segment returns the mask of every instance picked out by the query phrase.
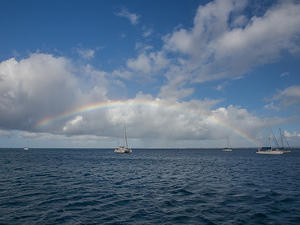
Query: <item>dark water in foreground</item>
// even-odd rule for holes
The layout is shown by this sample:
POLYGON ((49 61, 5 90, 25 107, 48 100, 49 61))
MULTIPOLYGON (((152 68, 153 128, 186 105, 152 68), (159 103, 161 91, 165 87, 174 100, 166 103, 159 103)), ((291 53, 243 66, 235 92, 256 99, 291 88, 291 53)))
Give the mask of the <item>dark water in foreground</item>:
POLYGON ((223 152, 219 150, 134 150, 133 154, 116 154, 111 150, 81 149, 33 149, 29 151, 18 149, 1 150, 0 151, 0 224, 134 224, 300 224, 300 150, 283 155, 261 155, 255 154, 255 150, 236 150, 232 152, 223 152))

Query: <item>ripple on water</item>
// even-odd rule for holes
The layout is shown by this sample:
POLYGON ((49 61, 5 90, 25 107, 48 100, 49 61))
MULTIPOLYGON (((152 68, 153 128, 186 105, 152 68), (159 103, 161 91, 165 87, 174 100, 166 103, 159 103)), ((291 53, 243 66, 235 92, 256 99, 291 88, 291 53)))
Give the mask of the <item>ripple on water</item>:
POLYGON ((282 160, 278 158, 262 157, 250 150, 245 151, 237 150, 229 155, 217 150, 181 150, 137 150, 131 155, 116 155, 110 150, 75 150, 55 149, 33 150, 25 154, 16 149, 7 151, 0 149, 0 183, 0 224, 297 224, 300 219, 300 180, 298 176, 300 172, 299 163, 300 154, 295 152, 293 157, 287 157, 282 160), (291 172, 288 167, 294 168, 291 172))

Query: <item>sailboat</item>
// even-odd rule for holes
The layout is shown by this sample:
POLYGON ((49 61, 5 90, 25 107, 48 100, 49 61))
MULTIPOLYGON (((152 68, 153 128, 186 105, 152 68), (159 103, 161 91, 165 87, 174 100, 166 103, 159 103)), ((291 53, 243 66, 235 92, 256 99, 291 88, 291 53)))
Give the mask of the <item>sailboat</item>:
POLYGON ((117 147, 118 148, 115 148, 114 152, 117 153, 122 153, 120 154, 127 153, 132 153, 132 151, 128 146, 127 138, 126 125, 124 125, 124 139, 125 145, 117 147))
MULTIPOLYGON (((29 149, 29 147, 24 147, 23 149, 26 151, 30 150, 29 149)), ((30 146, 28 144, 28 140, 27 142, 27 146, 30 146)))
MULTIPOLYGON (((272 147, 272 140, 270 139, 273 139, 276 145, 277 146, 279 146, 278 142, 275 136, 272 131, 271 129, 271 133, 268 138, 269 140, 269 146, 265 147, 263 147, 259 148, 257 152, 255 153, 260 154, 276 155, 280 155, 284 153, 286 153, 281 149, 283 148, 278 147, 272 147)), ((281 134, 281 129, 280 132, 281 134)))
POLYGON ((230 147, 229 141, 229 137, 227 137, 227 147, 223 148, 222 151, 229 152, 233 151, 232 150, 231 146, 230 148, 229 145, 230 147))

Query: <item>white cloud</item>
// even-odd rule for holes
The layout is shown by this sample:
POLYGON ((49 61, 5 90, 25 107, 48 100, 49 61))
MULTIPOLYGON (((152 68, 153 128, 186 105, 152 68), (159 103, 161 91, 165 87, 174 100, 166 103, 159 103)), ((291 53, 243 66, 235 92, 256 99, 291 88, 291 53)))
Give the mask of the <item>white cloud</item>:
POLYGON ((150 58, 144 54, 140 54, 137 59, 130 59, 127 61, 127 65, 130 69, 138 71, 143 71, 141 72, 149 73, 151 71, 150 58))
POLYGON ((284 132, 284 136, 287 138, 300 138, 300 133, 296 132, 297 131, 291 132, 289 132, 285 130, 284 132))
POLYGON ((186 87, 187 82, 188 78, 186 71, 183 70, 182 67, 176 66, 171 66, 165 75, 168 80, 167 84, 162 86, 160 90, 159 96, 163 98, 170 98, 181 99, 186 97, 190 95, 194 92, 194 89, 190 87, 186 87))
POLYGON ((83 117, 79 115, 77 116, 73 119, 69 120, 63 128, 64 133, 65 132, 71 129, 75 129, 73 128, 76 127, 78 128, 80 126, 80 122, 84 121, 83 120, 83 117))
POLYGON ((159 52, 155 52, 145 53, 146 52, 141 53, 138 57, 134 59, 132 58, 127 60, 127 67, 132 70, 137 72, 141 72, 150 76, 154 73, 159 71, 165 69, 169 63, 169 61, 165 56, 163 51, 157 51, 159 52))
POLYGON ((8 129, 31 130, 35 130, 35 124, 40 120, 44 118, 53 116, 77 107, 95 100, 102 100, 106 98, 106 77, 99 71, 94 70, 87 66, 82 73, 85 77, 80 76, 82 80, 73 72, 81 73, 80 69, 75 67, 69 60, 63 57, 56 57, 52 55, 35 53, 26 58, 19 61, 13 58, 0 62, 0 127, 4 127, 8 129), (92 79, 94 81, 89 83, 92 79))
POLYGON ((135 46, 135 49, 141 51, 142 52, 146 52, 146 51, 154 49, 153 48, 153 46, 145 44, 141 42, 137 42, 135 46))
POLYGON ((300 133, 296 131, 290 132, 285 130, 283 133, 285 138, 284 139, 284 146, 288 146, 286 147, 293 146, 299 146, 300 140, 300 133))
POLYGON ((127 80, 132 78, 135 75, 132 72, 124 69, 117 69, 113 71, 112 74, 113 76, 122 78, 123 79, 127 79, 127 80))
MULTIPOLYGON (((266 10, 264 14, 250 18, 244 14, 249 1, 227 0, 216 0, 204 5, 200 5, 197 10, 194 20, 194 25, 189 29, 182 28, 176 29, 171 33, 163 36, 163 47, 157 51, 147 48, 148 45, 141 43, 136 43, 136 49, 141 52, 137 57, 128 59, 126 63, 126 68, 116 70, 112 73, 116 76, 127 79, 136 79, 137 76, 152 77, 156 75, 164 76, 166 79, 165 83, 161 86, 159 96, 165 98, 173 97, 178 99, 187 97, 193 93, 192 83, 223 79, 236 79, 240 78, 248 71, 257 66, 277 60, 283 50, 287 51, 293 54, 299 49, 298 43, 300 32, 300 5, 291 1, 285 2, 281 2, 266 10)), ((221 90, 222 86, 218 85, 217 90, 221 90)))
POLYGON ((129 20, 131 24, 135 25, 138 24, 140 16, 136 15, 138 14, 130 13, 126 8, 122 8, 120 12, 115 13, 116 16, 117 14, 117 16, 125 18, 129 20))
POLYGON ((85 59, 90 59, 94 57, 95 55, 95 53, 96 51, 92 49, 84 49, 80 48, 78 49, 77 50, 77 54, 78 52, 79 56, 85 59))
POLYGON ((281 91, 272 98, 271 101, 275 101, 279 102, 279 106, 288 106, 298 104, 300 103, 300 86, 291 86, 281 91))
POLYGON ((264 121, 243 109, 232 106, 225 108, 214 108, 220 101, 206 99, 201 101, 199 100, 193 100, 185 102, 180 102, 174 99, 155 99, 150 95, 139 94, 134 98, 114 103, 119 106, 115 107, 108 107, 89 112, 83 112, 76 116, 72 116, 66 123, 58 122, 62 129, 53 132, 59 133, 63 135, 98 135, 104 137, 122 137, 122 131, 123 123, 126 122, 130 140, 149 140, 154 139, 160 142, 163 140, 178 140, 195 141, 216 140, 225 139, 230 134, 233 143, 239 142, 241 138, 236 129, 255 138, 258 131, 264 125, 264 121))
POLYGON ((219 91, 225 90, 224 89, 228 84, 228 82, 224 82, 220 84, 219 84, 214 88, 219 91))
POLYGON ((279 111, 280 109, 281 108, 273 103, 275 102, 271 102, 271 103, 264 105, 264 107, 265 109, 279 111))
MULTIPOLYGON (((194 26, 190 29, 180 28, 169 34, 164 37, 164 51, 171 52, 178 54, 178 60, 181 57, 185 59, 185 70, 190 81, 195 82, 202 82, 219 79, 239 77, 254 67, 277 60, 280 56, 282 50, 286 50, 292 54, 299 51, 300 19, 300 4, 291 1, 281 2, 277 5, 267 10, 265 14, 259 17, 257 16, 248 19, 243 15, 243 11, 246 6, 247 1, 225 0, 216 0, 198 8, 197 13, 194 19, 194 26)), ((177 63, 175 59, 172 63, 177 63)))
MULTIPOLYGON (((135 98, 116 103, 120 107, 110 107, 74 114, 55 120, 51 123, 35 128, 35 124, 44 118, 62 115, 79 107, 97 102, 109 103, 110 101, 105 96, 105 89, 98 93, 95 85, 88 93, 84 91, 84 87, 79 88, 78 81, 69 68, 72 64, 64 58, 57 58, 50 55, 40 54, 35 54, 18 62, 14 58, 0 63, 1 79, 0 110, 1 118, 0 122, 2 127, 9 129, 27 130, 31 132, 46 132, 53 135, 74 136, 83 136, 118 137, 122 136, 121 128, 126 120, 131 139, 138 140, 148 140, 152 139, 167 140, 189 140, 193 141, 206 140, 218 140, 234 130, 222 125, 221 119, 234 126, 238 126, 253 135, 255 128, 259 127, 260 119, 250 114, 245 110, 233 107, 212 109, 220 102, 216 100, 193 100, 184 102, 169 98, 154 99, 151 95, 138 94, 135 98)), ((82 70, 89 76, 82 79, 98 81, 97 79, 105 80, 105 73, 94 69, 90 66, 86 66, 82 70)), ((44 139, 38 136, 34 139, 44 139)))

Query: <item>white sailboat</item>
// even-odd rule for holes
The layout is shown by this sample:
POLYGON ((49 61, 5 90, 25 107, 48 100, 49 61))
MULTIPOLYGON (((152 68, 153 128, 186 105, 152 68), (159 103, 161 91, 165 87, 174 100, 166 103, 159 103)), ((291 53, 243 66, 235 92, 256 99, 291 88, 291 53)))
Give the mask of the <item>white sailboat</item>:
POLYGON ((115 148, 114 152, 117 153, 122 153, 120 154, 127 153, 132 153, 132 150, 128 147, 127 136, 126 127, 124 124, 124 139, 125 145, 117 147, 118 148, 115 148))
MULTIPOLYGON (((24 147, 23 149, 26 151, 30 150, 29 149, 29 147, 24 147)), ((29 146, 28 141, 27 139, 27 146, 29 146)))
POLYGON ((229 145, 230 147, 229 141, 229 137, 227 137, 227 147, 223 148, 222 151, 229 152, 233 151, 232 150, 231 146, 230 148, 229 145))
POLYGON ((277 146, 279 146, 278 142, 275 136, 272 131, 271 129, 271 133, 268 139, 269 139, 269 146, 265 147, 263 147, 259 148, 257 152, 255 153, 259 154, 276 155, 280 155, 284 153, 284 151, 280 148, 278 147, 272 147, 272 140, 270 139, 273 139, 276 145, 277 146))

